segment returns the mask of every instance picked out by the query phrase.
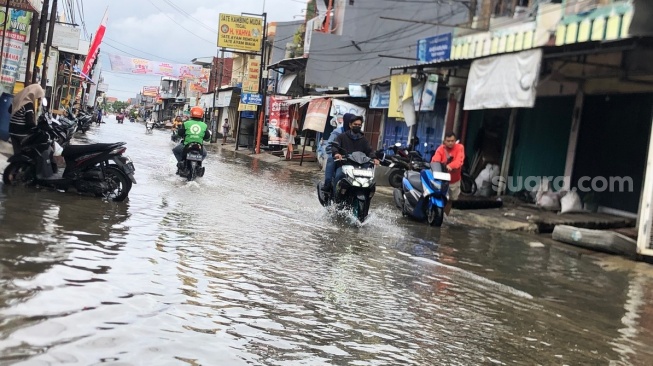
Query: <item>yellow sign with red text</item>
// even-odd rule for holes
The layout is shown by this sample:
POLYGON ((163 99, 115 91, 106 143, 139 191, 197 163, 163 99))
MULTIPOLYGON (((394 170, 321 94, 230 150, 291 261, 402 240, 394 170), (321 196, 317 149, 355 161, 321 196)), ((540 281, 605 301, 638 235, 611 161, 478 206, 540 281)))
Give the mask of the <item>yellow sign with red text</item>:
POLYGON ((263 19, 258 17, 251 17, 238 15, 224 14, 220 14, 218 38, 218 47, 226 48, 236 50, 256 52, 260 52, 261 48, 263 33, 263 19))

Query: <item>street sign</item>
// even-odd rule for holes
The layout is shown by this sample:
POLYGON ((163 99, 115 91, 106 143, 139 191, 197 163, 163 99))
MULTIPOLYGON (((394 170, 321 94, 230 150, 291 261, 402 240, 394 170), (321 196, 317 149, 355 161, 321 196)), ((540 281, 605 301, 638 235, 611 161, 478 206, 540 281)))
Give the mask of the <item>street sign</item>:
POLYGON ((251 17, 238 15, 224 14, 221 13, 219 22, 218 43, 218 47, 236 50, 256 52, 260 52, 261 48, 263 33, 263 19, 258 17, 251 17))
POLYGON ((262 105, 262 95, 260 94, 246 93, 242 93, 241 96, 241 102, 242 104, 255 105, 262 105))

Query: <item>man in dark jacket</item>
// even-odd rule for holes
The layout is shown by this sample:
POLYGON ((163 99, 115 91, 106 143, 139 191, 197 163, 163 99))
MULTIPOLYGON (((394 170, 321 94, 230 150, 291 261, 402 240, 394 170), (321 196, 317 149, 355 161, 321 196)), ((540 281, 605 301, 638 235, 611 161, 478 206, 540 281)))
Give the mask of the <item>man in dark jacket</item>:
MULTIPOLYGON (((337 136, 335 140, 339 145, 340 149, 331 148, 333 156, 336 161, 343 159, 343 154, 351 154, 355 152, 362 152, 372 158, 375 165, 379 165, 379 161, 376 157, 372 148, 362 132, 363 116, 358 116, 345 114, 343 117, 343 121, 349 120, 349 130, 337 136)), ((335 176, 335 182, 337 182, 344 177, 344 173, 342 171, 342 167, 338 167, 335 176)))

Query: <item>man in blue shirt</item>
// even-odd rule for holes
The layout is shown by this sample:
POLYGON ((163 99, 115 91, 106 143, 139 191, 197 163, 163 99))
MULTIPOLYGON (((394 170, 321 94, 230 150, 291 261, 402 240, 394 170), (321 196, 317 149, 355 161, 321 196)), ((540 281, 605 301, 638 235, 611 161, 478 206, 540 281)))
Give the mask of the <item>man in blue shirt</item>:
POLYGON ((331 144, 341 133, 346 132, 349 128, 349 124, 352 118, 355 117, 353 114, 347 113, 342 117, 342 123, 338 123, 338 127, 334 129, 331 133, 329 138, 326 144, 325 149, 327 156, 327 161, 325 167, 325 178, 323 186, 322 191, 327 193, 331 193, 333 189, 332 186, 332 181, 335 174, 336 168, 335 160, 334 160, 331 148, 331 144))

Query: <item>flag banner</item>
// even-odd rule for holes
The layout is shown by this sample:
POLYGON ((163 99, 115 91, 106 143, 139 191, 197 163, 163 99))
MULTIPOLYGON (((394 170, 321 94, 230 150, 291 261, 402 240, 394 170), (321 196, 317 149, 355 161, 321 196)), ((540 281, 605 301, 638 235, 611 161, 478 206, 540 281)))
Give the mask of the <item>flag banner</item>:
POLYGON ((142 75, 153 75, 164 76, 182 79, 201 79, 203 75, 203 71, 202 66, 198 65, 177 64, 164 62, 155 61, 113 54, 109 54, 111 71, 122 73, 142 75))

